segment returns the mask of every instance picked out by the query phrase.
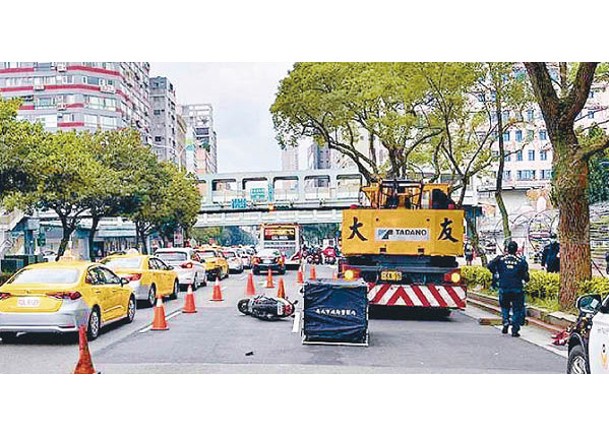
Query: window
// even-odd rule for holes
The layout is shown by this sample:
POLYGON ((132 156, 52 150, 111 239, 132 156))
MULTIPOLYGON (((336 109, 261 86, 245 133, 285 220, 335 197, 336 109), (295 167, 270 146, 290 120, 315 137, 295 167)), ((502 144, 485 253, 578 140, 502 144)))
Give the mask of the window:
POLYGON ((509 111, 505 110, 507 111, 503 111, 502 116, 502 121, 505 123, 507 123, 509 119, 509 111))
POLYGON ((592 110, 589 110, 587 114, 587 116, 589 119, 593 119, 594 117, 594 113, 596 113, 592 110))
POLYGON ((517 173, 517 179, 520 180, 535 180, 535 175, 536 171, 534 170, 518 170, 517 173))
POLYGON ((506 142, 510 141, 510 132, 508 131, 509 132, 504 132, 503 135, 503 141, 506 142))
POLYGON ((523 154, 522 150, 520 150, 516 153, 517 161, 523 161, 523 154))
POLYGON ((161 136, 155 136, 154 140, 156 141, 154 142, 161 142, 162 138, 161 136))
POLYGON ((529 109, 528 111, 527 109, 527 121, 532 122, 534 120, 535 112, 533 109, 529 109))
POLYGON ((540 160, 545 161, 547 160, 547 151, 545 150, 541 150, 540 153, 540 160))
POLYGON ((515 135, 515 140, 518 142, 522 142, 523 138, 523 135, 521 130, 516 130, 515 135))
POLYGON ((527 130, 527 141, 531 141, 534 140, 534 130, 527 130))
POLYGON ((505 154, 505 161, 507 162, 511 161, 511 154, 505 154))
POLYGON ((503 176, 503 180, 507 181, 511 181, 511 171, 509 170, 505 170, 503 176))
POLYGON ((480 94, 477 94, 478 101, 480 102, 484 102, 485 100, 484 94, 482 93, 478 93, 480 94))
POLYGON ((86 126, 91 126, 96 127, 98 124, 98 117, 95 115, 91 115, 85 114, 84 117, 84 122, 86 126))
POLYGON ((100 116, 100 122, 103 127, 109 128, 113 128, 117 126, 117 122, 116 118, 105 116, 100 116))
POLYGON ((153 111, 154 115, 158 116, 161 115, 161 110, 157 109, 156 109, 153 111))
POLYGON ((545 130, 540 130, 539 133, 539 139, 542 140, 547 140, 547 131, 545 130))
POLYGON ((530 161, 534 161, 535 159, 535 150, 529 150, 528 153, 528 160, 530 161))
POLYGON ((551 179, 552 175, 552 170, 548 170, 550 169, 546 170, 541 170, 541 179, 543 180, 547 180, 551 179))

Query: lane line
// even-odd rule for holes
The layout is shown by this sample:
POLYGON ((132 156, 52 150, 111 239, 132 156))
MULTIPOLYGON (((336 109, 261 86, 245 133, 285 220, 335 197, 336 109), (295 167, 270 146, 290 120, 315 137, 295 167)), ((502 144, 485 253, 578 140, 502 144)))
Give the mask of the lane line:
MULTIPOLYGON (((166 315, 166 320, 168 320, 178 315, 182 314, 181 309, 178 310, 168 315, 166 315)), ((152 322, 151 324, 137 332, 142 333, 150 331, 152 327, 152 322)))
POLYGON ((292 331, 294 333, 298 332, 300 328, 301 313, 300 310, 294 318, 294 321, 292 331))

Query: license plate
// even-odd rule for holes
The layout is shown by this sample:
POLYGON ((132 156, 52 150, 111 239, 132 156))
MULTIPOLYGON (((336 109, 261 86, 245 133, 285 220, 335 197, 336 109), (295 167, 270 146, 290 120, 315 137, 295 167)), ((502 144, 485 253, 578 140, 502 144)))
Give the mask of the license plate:
POLYGON ((17 301, 17 306, 19 307, 30 308, 34 308, 39 306, 40 304, 40 298, 28 297, 26 298, 18 298, 17 301))
POLYGON ((401 281, 402 279, 402 272, 398 271, 381 271, 381 280, 390 281, 401 281))
POLYGON ((270 264, 273 262, 270 260, 264 260, 263 263, 266 264, 270 264))

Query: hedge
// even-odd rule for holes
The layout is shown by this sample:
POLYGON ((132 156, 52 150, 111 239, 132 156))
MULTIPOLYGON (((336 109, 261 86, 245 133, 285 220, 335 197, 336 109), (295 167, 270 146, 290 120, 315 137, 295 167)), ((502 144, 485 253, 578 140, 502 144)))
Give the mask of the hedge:
MULTIPOLYGON (((539 270, 530 270, 530 281, 524 286, 525 294, 534 299, 558 300, 559 290, 559 273, 550 273, 539 270)), ((493 290, 490 288, 492 277, 490 271, 486 268, 481 266, 463 266, 461 269, 462 276, 466 284, 472 287, 482 287, 484 291, 493 290)), ((604 296, 609 294, 609 279, 598 277, 580 283, 576 296, 592 293, 598 293, 604 296)))

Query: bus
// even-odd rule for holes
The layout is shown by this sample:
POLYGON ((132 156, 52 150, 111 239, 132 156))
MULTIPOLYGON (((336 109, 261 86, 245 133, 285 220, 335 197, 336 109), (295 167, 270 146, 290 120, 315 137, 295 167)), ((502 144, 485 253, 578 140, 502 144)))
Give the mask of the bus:
POLYGON ((263 224, 260 233, 260 242, 259 246, 263 249, 268 248, 276 249, 283 253, 285 260, 286 268, 291 269, 297 269, 300 264, 300 255, 302 243, 300 228, 299 224, 263 224))

